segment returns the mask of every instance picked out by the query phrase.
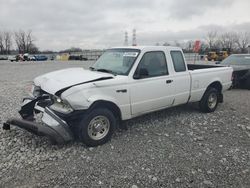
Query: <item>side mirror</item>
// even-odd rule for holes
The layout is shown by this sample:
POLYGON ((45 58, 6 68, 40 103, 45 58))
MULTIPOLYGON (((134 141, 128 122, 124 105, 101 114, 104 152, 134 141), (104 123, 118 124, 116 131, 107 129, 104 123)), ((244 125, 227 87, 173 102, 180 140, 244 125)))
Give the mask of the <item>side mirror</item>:
POLYGON ((139 71, 137 69, 133 77, 135 79, 139 79, 143 78, 148 77, 148 72, 146 68, 140 68, 139 71))

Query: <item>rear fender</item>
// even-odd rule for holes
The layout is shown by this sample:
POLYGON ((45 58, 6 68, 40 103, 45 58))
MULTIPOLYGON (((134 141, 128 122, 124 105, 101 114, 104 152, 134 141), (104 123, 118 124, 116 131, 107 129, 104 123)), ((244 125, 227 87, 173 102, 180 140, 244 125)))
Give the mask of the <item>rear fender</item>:
MULTIPOLYGON (((222 91, 223 87, 221 83, 222 82, 219 82, 218 80, 213 82, 206 88, 208 89, 209 88, 213 88, 217 89, 219 93, 218 98, 218 100, 221 104, 223 101, 223 96, 222 91)), ((207 91, 206 89, 205 93, 207 91)))

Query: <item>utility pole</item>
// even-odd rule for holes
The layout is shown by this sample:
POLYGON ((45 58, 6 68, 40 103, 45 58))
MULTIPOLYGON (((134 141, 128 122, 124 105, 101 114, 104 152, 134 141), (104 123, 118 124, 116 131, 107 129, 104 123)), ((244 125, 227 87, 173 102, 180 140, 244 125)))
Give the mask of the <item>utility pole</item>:
POLYGON ((125 31, 125 35, 124 46, 128 46, 128 33, 129 32, 125 31))
POLYGON ((133 35, 132 42, 132 46, 137 46, 136 35, 136 29, 133 29, 133 33, 132 37, 133 35))

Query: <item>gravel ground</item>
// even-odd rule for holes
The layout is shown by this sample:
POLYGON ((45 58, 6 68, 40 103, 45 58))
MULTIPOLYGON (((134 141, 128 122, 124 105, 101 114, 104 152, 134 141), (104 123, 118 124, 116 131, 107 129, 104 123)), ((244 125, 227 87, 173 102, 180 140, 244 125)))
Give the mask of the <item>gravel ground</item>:
MULTIPOLYGON (((0 130, 0 187, 104 187, 232 187, 250 187, 250 91, 235 89, 225 93, 225 102, 219 106, 216 112, 208 114, 199 113, 195 105, 181 106, 153 113, 127 121, 128 130, 122 130, 117 132, 109 143, 95 148, 88 148, 81 143, 75 142, 60 146, 51 144, 46 138, 37 137, 25 131, 14 127, 9 131, 0 130)), ((0 62, 0 104, 2 108, 0 112, 0 121, 1 125, 8 117, 18 116, 17 112, 22 98, 27 95, 26 88, 31 84, 31 80, 37 75, 54 70, 68 67, 83 66, 88 67, 92 62, 54 62, 32 63, 14 63, 0 62)))

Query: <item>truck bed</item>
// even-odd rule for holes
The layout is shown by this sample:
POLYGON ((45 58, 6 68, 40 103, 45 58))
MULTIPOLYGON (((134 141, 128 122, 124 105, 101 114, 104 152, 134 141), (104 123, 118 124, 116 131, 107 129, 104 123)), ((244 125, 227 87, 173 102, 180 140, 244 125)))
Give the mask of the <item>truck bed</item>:
POLYGON ((187 64, 188 70, 195 70, 200 69, 215 68, 222 67, 224 66, 215 65, 211 65, 197 64, 187 64))
POLYGON ((189 71, 192 82, 191 83, 191 91, 190 89, 191 95, 190 102, 199 101, 203 95, 208 86, 212 83, 216 81, 219 81, 222 85, 222 91, 224 91, 230 88, 231 84, 232 71, 233 71, 231 67, 220 66, 216 65, 209 65, 191 64, 186 65, 188 66, 189 71))

